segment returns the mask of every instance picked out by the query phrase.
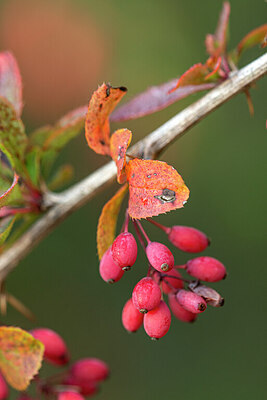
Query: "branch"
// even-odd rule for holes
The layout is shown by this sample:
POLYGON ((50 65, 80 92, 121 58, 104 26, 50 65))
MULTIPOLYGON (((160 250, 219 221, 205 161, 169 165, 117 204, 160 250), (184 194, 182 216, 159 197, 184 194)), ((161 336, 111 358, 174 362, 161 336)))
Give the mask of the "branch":
MULTIPOLYGON (((3 280, 32 249, 43 239, 61 222, 76 210, 82 206, 99 193, 104 187, 113 182, 116 176, 116 168, 114 162, 109 162, 80 182, 58 195, 45 194, 44 203, 51 208, 20 238, 8 249, 0 256, 0 280, 3 280)), ((182 136, 184 133, 214 110, 267 73, 267 53, 242 69, 232 73, 231 77, 193 104, 188 107, 143 139, 129 149, 130 154, 143 158, 155 158, 169 145, 176 139, 182 136)))

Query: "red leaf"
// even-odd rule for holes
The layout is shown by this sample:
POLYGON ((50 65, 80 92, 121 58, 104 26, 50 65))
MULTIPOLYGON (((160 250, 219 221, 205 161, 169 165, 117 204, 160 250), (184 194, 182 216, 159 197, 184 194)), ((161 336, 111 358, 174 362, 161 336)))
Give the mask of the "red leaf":
POLYGON ((120 209, 122 201, 126 193, 128 188, 127 184, 123 185, 116 193, 104 206, 102 210, 101 214, 99 218, 97 230, 97 244, 98 254, 100 261, 104 254, 108 249, 114 241, 118 216, 120 209))
POLYGON ((86 116, 85 129, 85 133, 88 144, 97 154, 110 155, 110 133, 109 116, 115 107, 128 90, 124 87, 114 88, 107 84, 103 83, 93 94, 89 103, 88 111, 86 116))
POLYGON ((129 190, 130 194, 129 199, 128 211, 131 218, 136 219, 146 218, 154 216, 182 207, 189 197, 189 190, 184 183, 183 179, 173 167, 164 162, 159 161, 134 159, 130 161, 126 166, 127 179, 129 183, 129 190))
POLYGON ((20 72, 15 57, 9 52, 2 52, 0 55, 0 96, 4 97, 12 104, 16 112, 17 117, 20 117, 22 110, 22 84, 20 72))
POLYGON ((0 197, 0 207, 4 206, 4 205, 8 204, 9 197, 11 196, 13 190, 18 183, 19 177, 15 172, 13 182, 12 184, 7 191, 4 192, 0 197))
POLYGON ((223 2, 223 7, 221 12, 219 18, 218 24, 214 35, 208 34, 206 37, 206 41, 205 41, 207 52, 212 56, 217 57, 224 54, 226 50, 227 38, 227 30, 229 21, 230 11, 230 6, 229 2, 225 2, 224 4, 223 2))
POLYGON ((243 51, 248 49, 256 45, 263 43, 266 37, 267 33, 267 24, 265 24, 248 33, 240 42, 237 47, 237 51, 238 57, 240 56, 243 51))
POLYGON ((29 386, 30 381, 40 368, 44 350, 43 344, 37 340, 33 338, 33 336, 19 328, 0 326, 0 365, 1 371, 9 384, 14 388, 18 390, 24 390, 29 386))
POLYGON ((190 85, 180 88, 171 94, 170 91, 176 83, 178 79, 174 79, 158 86, 153 86, 136 96, 131 100, 117 109, 111 114, 110 121, 116 122, 139 118, 159 111, 167 107, 175 102, 184 98, 194 93, 205 90, 208 90, 214 87, 214 83, 204 83, 198 86, 190 85))
POLYGON ((111 137, 110 146, 111 156, 112 158, 115 162, 117 166, 117 179, 118 183, 123 184, 126 180, 125 168, 126 162, 126 152, 131 142, 132 136, 132 132, 127 129, 120 129, 116 131, 115 131, 113 135, 111 137))
POLYGON ((57 123, 57 126, 61 127, 65 127, 70 125, 74 125, 82 120, 85 120, 88 109, 88 107, 86 106, 82 106, 80 107, 75 109, 71 111, 67 114, 62 117, 57 123))

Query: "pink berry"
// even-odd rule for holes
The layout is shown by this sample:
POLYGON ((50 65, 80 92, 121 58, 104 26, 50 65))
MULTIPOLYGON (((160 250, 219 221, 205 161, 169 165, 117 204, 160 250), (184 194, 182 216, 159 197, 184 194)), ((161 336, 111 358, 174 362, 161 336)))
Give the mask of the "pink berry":
POLYGON ((177 291, 177 289, 182 289, 184 286, 183 282, 180 278, 182 277, 180 273, 174 268, 172 270, 167 273, 168 277, 164 277, 163 275, 162 284, 162 289, 165 294, 173 293, 177 291))
POLYGON ((138 282, 133 291, 132 296, 133 305, 142 313, 146 313, 146 312, 150 311, 159 306, 161 299, 161 291, 159 286, 153 279, 149 277, 145 277, 138 282))
POLYGON ((69 385, 73 387, 75 387, 76 386, 80 393, 84 396, 88 397, 93 395, 97 393, 98 389, 98 387, 96 383, 92 381, 80 381, 71 376, 69 376, 62 382, 66 385, 69 385))
POLYGON ((136 261, 137 255, 137 245, 136 241, 134 237, 130 232, 124 232, 117 236, 112 245, 112 256, 114 260, 120 268, 127 270, 131 268, 136 261))
POLYGON ((199 257, 188 261, 186 265, 186 269, 189 274, 200 280, 211 282, 221 281, 220 280, 226 277, 226 270, 224 266, 221 262, 214 258, 206 256, 202 256, 204 257, 199 257))
POLYGON ((64 391, 59 393, 57 397, 57 400, 84 400, 84 397, 80 394, 74 391, 68 390, 69 391, 64 391))
POLYGON ((204 299, 200 296, 192 292, 182 289, 180 290, 179 290, 176 296, 177 300, 182 307, 186 310, 196 314, 205 311, 207 305, 204 299))
POLYGON ((182 226, 178 226, 169 227, 168 238, 172 244, 184 252, 197 253, 205 250, 209 244, 209 240, 206 235, 197 229, 192 227, 182 226))
POLYGON ((177 300, 176 295, 171 293, 168 297, 169 303, 170 308, 174 316, 178 319, 184 322, 193 322, 197 318, 197 314, 186 310, 179 304, 177 300))
POLYGON ((146 332, 150 337, 154 339, 158 339, 164 336, 168 331, 170 327, 171 321, 171 315, 170 311, 168 307, 164 301, 161 301, 159 306, 151 311, 144 315, 144 328, 146 332))
POLYGON ((99 269, 100 274, 103 280, 109 283, 114 283, 120 280, 125 272, 114 262, 111 252, 111 246, 104 254, 100 262, 99 269))
POLYGON ((123 309, 122 314, 122 322, 125 329, 130 332, 136 332, 141 326, 143 322, 143 314, 139 312, 135 306, 133 304, 132 299, 129 299, 126 303, 123 309))
POLYGON ((45 348, 44 354, 44 358, 49 362, 56 365, 63 365, 69 362, 69 356, 67 348, 65 343, 63 339, 57 333, 52 330, 45 328, 37 328, 30 332, 35 338, 44 344, 45 348))
POLYGON ((76 361, 72 366, 71 371, 71 375, 77 382, 81 382, 90 381, 97 382, 105 380, 109 374, 109 369, 106 363, 100 359, 94 358, 86 358, 76 361))
POLYGON ((166 272, 172 269, 174 265, 174 258, 171 252, 164 244, 156 242, 149 242, 149 243, 146 248, 146 254, 149 261, 152 266, 153 267, 157 270, 161 272, 163 271, 166 272))
POLYGON ((0 400, 3 400, 7 398, 9 394, 8 386, 7 385, 1 373, 0 374, 0 400))

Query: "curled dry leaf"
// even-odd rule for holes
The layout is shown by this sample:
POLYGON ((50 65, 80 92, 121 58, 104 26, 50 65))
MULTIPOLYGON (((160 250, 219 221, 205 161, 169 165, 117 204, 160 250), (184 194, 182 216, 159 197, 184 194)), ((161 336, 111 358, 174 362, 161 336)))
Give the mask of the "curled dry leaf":
POLYGON ((126 166, 127 180, 129 184, 129 200, 128 211, 131 218, 136 219, 146 218, 154 216, 179 208, 183 207, 189 196, 189 190, 184 183, 183 179, 173 167, 164 162, 159 161, 134 159, 130 161, 126 166))
POLYGON ((109 116, 118 103, 128 90, 124 87, 114 88, 107 84, 103 83, 93 94, 90 100, 85 124, 85 134, 89 147, 97 153, 105 155, 110 155, 110 131, 109 116))
POLYGON ((112 244, 114 240, 115 234, 118 215, 120 210, 121 204, 126 193, 127 193, 128 185, 126 184, 120 188, 117 192, 104 206, 102 210, 101 214, 99 218, 97 230, 97 244, 98 254, 100 261, 104 254, 112 244))
POLYGON ((14 388, 18 390, 25 390, 28 386, 31 380, 37 373, 41 366, 44 351, 44 347, 42 343, 35 339, 27 332, 19 328, 0 326, 0 369, 8 383, 14 388))
POLYGON ((129 102, 119 107, 111 114, 110 121, 115 122, 124 121, 132 119, 136 119, 157 112, 182 99, 190 95, 201 91, 208 90, 214 87, 214 83, 204 83, 200 85, 189 85, 180 88, 174 92, 170 93, 170 90, 177 84, 177 79, 172 79, 171 81, 155 86, 150 87, 145 91, 132 98, 129 102))
POLYGON ((118 183, 123 184, 126 180, 126 175, 125 171, 126 159, 126 153, 129 146, 131 142, 132 136, 132 132, 127 129, 120 129, 115 131, 111 138, 110 145, 111 157, 115 162, 117 166, 117 179, 118 183))
POLYGON ((9 52, 0 52, 0 95, 8 100, 13 106, 16 112, 17 117, 20 117, 22 112, 22 82, 20 72, 16 60, 13 55, 9 52))

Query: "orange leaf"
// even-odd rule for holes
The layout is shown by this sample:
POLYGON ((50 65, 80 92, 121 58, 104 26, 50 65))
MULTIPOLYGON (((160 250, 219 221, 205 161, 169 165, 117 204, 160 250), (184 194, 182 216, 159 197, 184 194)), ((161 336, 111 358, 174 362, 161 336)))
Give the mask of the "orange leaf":
POLYGON ((43 357, 44 347, 42 343, 35 339, 27 332, 19 328, 0 326, 0 369, 8 383, 14 388, 18 390, 25 390, 28 386, 31 380, 37 373, 41 366, 41 362, 43 357))
POLYGON ((105 155, 110 155, 110 131, 109 116, 118 103, 125 94, 127 90, 125 87, 114 88, 107 84, 103 83, 93 94, 89 103, 88 111, 86 116, 85 129, 85 134, 89 147, 91 148, 97 153, 105 155))
POLYGON ((98 255, 100 260, 106 251, 110 247, 114 240, 116 228, 117 220, 120 209, 121 204, 124 197, 126 193, 128 188, 127 183, 117 191, 117 192, 104 206, 102 210, 101 214, 99 218, 97 230, 97 241, 98 255))
POLYGON ((217 58, 219 56, 224 54, 226 50, 227 38, 227 31, 229 22, 230 12, 230 6, 229 2, 225 2, 224 1, 222 10, 220 14, 218 23, 215 34, 214 35, 210 34, 207 35, 205 40, 206 48, 207 52, 212 56, 217 58))
POLYGON ((126 180, 125 168, 126 162, 126 152, 131 142, 132 136, 132 132, 127 129, 120 129, 116 131, 115 131, 113 135, 111 136, 110 147, 111 155, 112 159, 116 162, 118 172, 117 173, 117 179, 118 183, 123 184, 126 180))
POLYGON ((129 191, 130 195, 129 200, 128 211, 131 218, 136 219, 146 218, 154 216, 182 207, 189 197, 189 190, 184 183, 183 179, 173 167, 164 162, 158 161, 134 159, 130 161, 126 166, 127 179, 129 183, 129 191))

